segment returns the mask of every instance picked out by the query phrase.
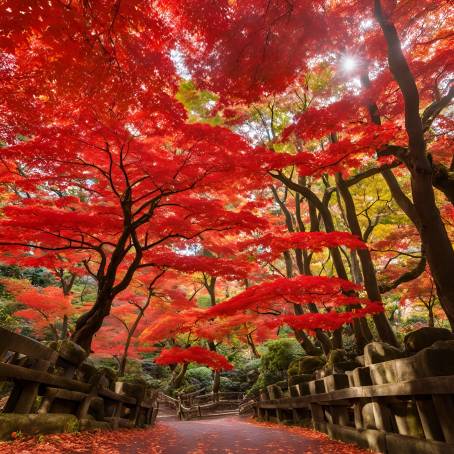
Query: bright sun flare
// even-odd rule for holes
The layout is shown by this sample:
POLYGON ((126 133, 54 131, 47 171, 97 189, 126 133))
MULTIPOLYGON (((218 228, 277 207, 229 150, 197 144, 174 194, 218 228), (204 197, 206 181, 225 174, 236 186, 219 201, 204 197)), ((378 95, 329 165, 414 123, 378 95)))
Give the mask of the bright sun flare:
POLYGON ((348 72, 353 70, 356 68, 357 64, 357 60, 353 57, 348 56, 344 58, 342 62, 343 69, 348 72))

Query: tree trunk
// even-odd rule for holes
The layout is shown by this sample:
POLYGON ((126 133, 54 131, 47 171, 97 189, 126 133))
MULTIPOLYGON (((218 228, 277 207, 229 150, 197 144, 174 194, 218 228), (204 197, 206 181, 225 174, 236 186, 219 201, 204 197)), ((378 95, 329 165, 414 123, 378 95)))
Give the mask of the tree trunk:
POLYGON ((64 340, 68 337, 68 316, 66 315, 64 315, 62 324, 61 335, 61 339, 64 340))
POLYGON ((104 318, 109 315, 113 300, 99 296, 98 297, 93 307, 87 312, 81 316, 79 318, 76 323, 76 327, 71 339, 74 342, 90 353, 92 341, 94 336, 101 327, 103 323, 104 318))
POLYGON ((124 349, 123 354, 121 358, 119 367, 118 376, 120 377, 124 376, 126 368, 128 356, 128 353, 133 334, 133 331, 129 331, 128 334, 124 349))
MULTIPOLYGON (((315 206, 312 199, 316 198, 318 202, 317 206, 324 222, 326 232, 334 231, 334 223, 327 207, 314 195, 311 197, 306 197, 310 208, 311 226, 311 231, 319 231, 320 227, 317 217, 315 206)), ((332 342, 329 338, 320 328, 316 330, 316 336, 320 343, 325 354, 328 355, 332 348, 342 348, 343 344, 342 337, 342 327, 334 332, 332 342)), ((361 352, 366 344, 372 339, 372 335, 366 323, 361 329, 361 321, 355 320, 352 325, 359 352, 361 352)), ((348 279, 347 273, 338 248, 332 248, 331 251, 335 268, 338 276, 344 279, 348 279)), ((291 232, 295 231, 293 224, 291 213, 283 201, 281 201, 275 188, 271 187, 275 199, 284 214, 286 221, 287 229, 291 232)), ((301 252, 301 250, 295 249, 296 260, 298 268, 300 274, 310 275, 311 273, 308 257, 301 252)), ((286 269, 287 277, 293 277, 293 265, 289 251, 283 252, 286 269)), ((305 231, 301 216, 299 205, 299 196, 300 192, 297 192, 296 218, 300 231, 305 231)), ((315 304, 309 304, 309 310, 314 313, 318 313, 318 309, 315 304)), ((303 348, 313 349, 308 343, 309 339, 305 335, 303 348)), ((296 315, 301 315, 303 312, 299 305, 294 305, 296 315)))
MULTIPOLYGON (((295 338, 296 338, 307 355, 313 356, 317 356, 321 354, 321 350, 317 348, 306 333, 302 330, 294 330, 295 334, 295 338)), ((323 352, 326 354, 325 349, 329 352, 331 349, 331 344, 323 345, 319 338, 319 340, 322 345, 323 352)))
POLYGON ((214 371, 213 376, 212 394, 218 394, 220 389, 220 377, 221 379, 220 371, 214 371))
POLYGON ((416 209, 421 220, 421 227, 420 232, 423 245, 431 272, 436 285, 438 296, 441 304, 450 322, 452 330, 454 327, 454 251, 437 207, 432 187, 431 176, 418 171, 416 168, 412 173, 412 182, 411 180, 413 198, 416 209))
POLYGON ((174 388, 179 388, 182 384, 184 380, 186 372, 188 367, 188 363, 183 363, 180 367, 175 369, 172 377, 170 385, 174 388))
POLYGON ((430 327, 434 327, 434 317, 433 308, 432 304, 429 303, 428 310, 428 326, 430 327))
POLYGON ((258 351, 255 344, 253 339, 252 334, 247 334, 246 339, 247 339, 247 343, 251 349, 251 351, 254 357, 256 358, 260 358, 261 356, 258 351))
MULTIPOLYGON (((381 295, 379 289, 375 270, 369 249, 358 249, 357 252, 361 265, 364 283, 369 300, 376 302, 382 303, 381 295)), ((353 199, 347 185, 340 174, 336 174, 336 183, 339 191, 344 202, 347 219, 351 232, 362 240, 363 237, 359 222, 356 214, 356 210, 353 199)), ((384 312, 373 316, 376 327, 381 340, 394 346, 398 346, 398 341, 384 312)))
POLYGON ((342 331, 343 330, 341 326, 340 328, 336 329, 333 333, 332 341, 332 345, 334 349, 341 349, 343 348, 342 331))
POLYGON ((380 0, 375 0, 375 16, 381 28, 387 44, 389 68, 400 89, 404 99, 405 113, 405 128, 408 136, 409 152, 405 162, 410 171, 413 202, 420 221, 420 234, 426 255, 436 286, 441 305, 445 311, 453 329, 454 329, 454 250, 436 204, 433 188, 433 172, 432 165, 426 153, 426 145, 424 137, 424 130, 420 114, 419 93, 413 76, 403 53, 399 37, 396 28, 384 12, 380 0))

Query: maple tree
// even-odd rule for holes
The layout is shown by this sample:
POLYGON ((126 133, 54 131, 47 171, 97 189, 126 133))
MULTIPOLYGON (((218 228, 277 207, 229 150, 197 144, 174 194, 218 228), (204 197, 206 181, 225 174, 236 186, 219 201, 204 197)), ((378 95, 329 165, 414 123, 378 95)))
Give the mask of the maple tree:
POLYGON ((435 327, 435 315, 437 312, 437 320, 443 320, 443 314, 440 314, 438 309, 439 303, 436 293, 435 284, 428 270, 426 270, 421 276, 405 285, 402 293, 400 302, 402 306, 408 305, 409 301, 413 308, 419 305, 423 307, 427 312, 427 323, 429 327, 435 327))
POLYGON ((88 350, 116 356, 123 374, 128 356, 140 356, 140 350, 165 347, 157 361, 181 364, 182 375, 191 361, 219 370, 228 368, 216 348, 238 340, 258 356, 256 345, 287 326, 310 355, 342 347, 345 335, 353 333, 358 351, 375 337, 365 318, 370 315, 380 339, 397 346, 398 340, 384 311, 384 303, 396 294, 425 292, 418 284, 431 275, 438 298, 449 320, 454 323, 454 254, 451 241, 453 189, 450 120, 445 114, 452 98, 448 2, 359 0, 298 2, 249 0, 175 0, 158 5, 152 1, 55 2, 7 0, 1 4, 0 35, 0 100, 1 263, 44 267, 54 272, 59 286, 25 293, 24 305, 52 312, 51 327, 63 313, 62 334, 67 332, 67 300, 79 279, 91 280, 96 293, 93 303, 78 319, 71 338, 88 350), (382 221, 401 230, 393 235, 381 225, 382 221))
POLYGON ((88 7, 80 2, 65 8, 63 5, 30 5, 30 11, 19 10, 14 4, 1 5, 6 12, 2 27, 27 25, 20 41, 5 40, 11 64, 6 65, 7 81, 5 88, 10 96, 5 98, 5 110, 15 120, 2 132, 7 145, 2 148, 3 182, 14 187, 14 193, 4 211, 1 228, 4 246, 19 254, 34 248, 52 255, 61 251, 75 251, 84 254, 82 261, 86 272, 98 282, 98 296, 92 308, 78 319, 72 339, 89 349, 93 336, 109 313, 113 299, 131 283, 135 271, 154 264, 146 256, 155 247, 172 240, 191 239, 210 229, 253 229, 259 221, 240 207, 228 210, 215 199, 216 191, 230 190, 247 174, 238 158, 254 151, 239 137, 225 129, 185 123, 185 111, 172 96, 175 89, 173 67, 166 53, 170 44, 164 38, 165 23, 150 4, 122 6, 120 11, 107 8, 107 5, 88 7), (30 91, 26 106, 10 95, 23 88, 24 79, 29 78, 27 89, 30 91), (44 10, 39 13, 55 18, 54 27, 44 27, 32 7, 44 10), (71 36, 71 46, 59 36, 62 28, 65 30, 64 38, 71 36), (29 116, 33 110, 41 112, 39 122, 29 116), (142 32, 130 34, 130 21, 142 32), (57 59, 47 59, 48 52, 58 55, 57 59), (50 73, 56 77, 50 83, 50 73), (17 140, 18 133, 25 138, 17 140), (80 54, 84 57, 79 59, 74 56, 80 54))
POLYGON ((42 337, 45 330, 50 330, 55 340, 64 339, 67 334, 67 319, 76 312, 71 303, 71 296, 63 294, 61 288, 53 286, 38 288, 34 286, 28 281, 23 279, 19 280, 3 278, 0 282, 14 298, 15 302, 23 306, 14 312, 14 315, 30 322, 34 330, 42 337))
MULTIPOLYGON (((356 182, 375 174, 382 174, 400 207, 418 228, 441 303, 451 320, 454 315, 452 274, 454 269, 454 252, 434 196, 433 184, 452 202, 452 154, 448 151, 452 143, 447 133, 451 125, 450 120, 442 113, 454 96, 449 77, 453 57, 449 55, 450 29, 449 1, 399 2, 354 0, 342 2, 317 1, 309 2, 254 1, 222 2, 214 8, 206 0, 177 2, 179 7, 184 4, 178 25, 188 31, 191 39, 181 41, 181 46, 187 49, 186 62, 198 84, 219 94, 227 112, 232 104, 257 102, 271 94, 290 92, 299 84, 306 85, 305 74, 332 70, 335 75, 320 97, 309 104, 305 92, 300 99, 305 108, 288 131, 297 135, 302 144, 312 139, 329 138, 316 154, 298 152, 292 155, 301 177, 327 171, 345 173, 336 177, 336 183, 348 210, 350 227, 355 234, 359 233, 353 214, 353 206, 343 180, 352 167, 361 171, 351 177, 356 182), (403 190, 392 169, 404 166, 411 185, 412 200, 403 190), (203 9, 210 20, 201 19, 194 11, 203 9), (362 86, 362 92, 352 81, 354 77, 362 86), (402 50, 401 39, 405 39, 405 56, 402 50)), ((296 186, 281 169, 293 162, 286 153, 278 153, 274 163, 274 176, 316 203, 314 197, 302 185, 296 186)), ((369 295, 374 299, 380 298, 370 259, 365 251, 361 260, 369 295)), ((392 335, 382 319, 383 337, 392 341, 392 335)))
POLYGON ((111 313, 106 321, 96 335, 94 340, 93 349, 95 353, 114 357, 118 359, 118 375, 122 376, 125 374, 128 358, 132 357, 137 358, 141 353, 153 351, 155 347, 147 347, 141 344, 138 338, 138 334, 147 324, 155 322, 152 317, 156 314, 148 310, 156 293, 156 284, 164 275, 166 271, 159 271, 155 273, 140 273, 136 275, 131 285, 127 291, 123 292, 114 300, 111 313))

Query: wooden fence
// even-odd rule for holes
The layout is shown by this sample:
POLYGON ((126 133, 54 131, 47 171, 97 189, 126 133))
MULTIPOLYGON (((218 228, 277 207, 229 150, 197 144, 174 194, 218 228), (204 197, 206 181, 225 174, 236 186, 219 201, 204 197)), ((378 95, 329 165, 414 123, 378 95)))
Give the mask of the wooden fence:
POLYGON ((156 398, 144 385, 116 382, 107 369, 98 369, 85 362, 86 356, 84 350, 69 341, 61 341, 55 345, 56 349, 48 347, 30 338, 0 328, 0 381, 8 381, 12 383, 12 390, 0 416, 0 439, 8 438, 10 430, 26 432, 29 430, 41 432, 41 425, 44 430, 59 431, 59 424, 55 423, 57 414, 62 416, 60 425, 67 426, 68 421, 77 421, 71 425, 78 429, 133 427, 144 427, 153 423, 158 410, 153 404, 156 398), (49 430, 49 420, 54 422, 49 430))
POLYGON ((291 386, 284 390, 273 384, 261 392, 260 399, 254 404, 255 414, 262 419, 311 425, 317 430, 327 433, 334 439, 355 443, 363 447, 386 453, 397 454, 408 453, 423 454, 434 453, 441 454, 454 453, 454 341, 444 342, 440 342, 437 348, 428 348, 411 357, 403 358, 358 368, 350 372, 332 375, 291 386))
POLYGON ((184 395, 174 398, 159 392, 158 402, 174 409, 176 415, 179 419, 186 420, 197 418, 208 417, 230 414, 238 414, 239 405, 243 402, 243 393, 235 392, 225 392, 201 394, 202 390, 193 393, 184 395))

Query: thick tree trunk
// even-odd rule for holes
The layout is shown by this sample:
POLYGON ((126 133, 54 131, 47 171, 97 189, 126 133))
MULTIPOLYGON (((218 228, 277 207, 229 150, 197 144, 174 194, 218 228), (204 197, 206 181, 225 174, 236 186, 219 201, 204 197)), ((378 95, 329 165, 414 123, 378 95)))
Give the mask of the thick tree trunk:
POLYGON ((332 343, 334 349, 342 349, 343 347, 342 331, 342 327, 337 329, 333 332, 332 343))
POLYGON ((101 327, 105 317, 109 315, 112 304, 112 300, 98 295, 98 298, 92 308, 77 320, 75 330, 71 338, 71 340, 79 345, 88 352, 91 352, 91 345, 94 336, 101 327))
POLYGON ((387 44, 389 68, 403 95, 405 108, 405 126, 408 137, 409 147, 409 152, 405 162, 411 173, 411 183, 413 202, 420 221, 420 234, 426 255, 436 286, 440 302, 447 315, 453 329, 454 327, 454 251, 436 204, 433 188, 433 170, 432 165, 426 153, 426 146, 422 121, 419 112, 419 93, 413 76, 403 53, 397 30, 384 11, 380 0, 375 0, 375 16, 381 28, 387 44))
POLYGON ((433 174, 432 183, 434 187, 443 192, 450 203, 454 205, 454 171, 450 171, 448 168, 441 164, 432 164, 433 174))
POLYGON ((412 173, 412 190, 414 203, 421 220, 421 227, 420 232, 422 241, 431 272, 435 282, 439 299, 442 306, 451 324, 454 329, 454 251, 437 207, 435 201, 431 180, 431 175, 428 175, 415 169, 412 173))
POLYGON ((170 385, 174 388, 179 388, 182 384, 184 380, 186 372, 188 367, 188 363, 183 363, 179 368, 177 367, 174 371, 171 381, 170 385))

